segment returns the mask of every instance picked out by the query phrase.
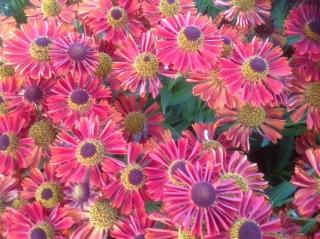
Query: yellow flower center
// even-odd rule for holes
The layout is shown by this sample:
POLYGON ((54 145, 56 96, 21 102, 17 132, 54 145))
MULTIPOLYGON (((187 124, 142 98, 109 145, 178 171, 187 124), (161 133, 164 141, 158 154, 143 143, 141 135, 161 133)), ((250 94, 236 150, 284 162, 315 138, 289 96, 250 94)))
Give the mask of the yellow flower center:
POLYGON ((42 0, 41 9, 44 15, 44 16, 49 17, 53 17, 59 15, 62 10, 62 6, 60 2, 57 0, 42 0))
POLYGON ((210 75, 210 78, 211 82, 218 86, 223 87, 224 85, 224 83, 223 78, 222 80, 219 76, 219 69, 216 69, 212 70, 212 71, 210 75))
POLYGON ((178 239, 197 239, 196 236, 192 235, 192 233, 187 231, 185 231, 180 228, 179 227, 178 234, 178 239))
POLYGON ((58 184, 50 182, 44 182, 37 188, 35 197, 37 202, 41 203, 41 205, 47 208, 54 208, 62 199, 62 193, 61 188, 58 184))
POLYGON ((251 10, 255 7, 256 1, 257 0, 232 0, 233 5, 237 7, 242 11, 247 11, 251 10))
POLYGON ((317 177, 316 189, 319 194, 320 194, 320 176, 318 179, 317 177))
POLYGON ((98 229, 103 230, 108 230, 112 228, 115 224, 116 223, 118 218, 118 214, 116 210, 111 206, 107 200, 102 199, 100 200, 99 200, 90 208, 89 213, 90 220, 93 225, 98 229))
POLYGON ((183 183, 181 181, 177 180, 175 175, 178 169, 183 170, 181 171, 186 172, 186 167, 187 161, 182 159, 183 160, 174 160, 170 165, 168 169, 169 178, 172 184, 179 186, 183 185, 183 183))
POLYGON ((14 67, 6 64, 7 63, 1 60, 0 61, 0 81, 5 79, 14 75, 15 71, 14 67))
POLYGON ((31 57, 35 60, 41 62, 49 62, 50 60, 49 52, 50 52, 52 45, 52 44, 51 40, 47 37, 38 37, 36 40, 31 43, 31 46, 29 50, 31 57))
POLYGON ((27 204, 27 201, 26 200, 19 197, 17 198, 16 198, 12 201, 11 205, 14 209, 19 210, 23 208, 23 206, 27 204))
POLYGON ((201 31, 197 26, 192 26, 192 25, 181 29, 178 34, 177 39, 178 46, 185 52, 194 53, 198 52, 199 49, 203 46, 204 38, 204 37, 201 31))
POLYGON ((29 239, 40 239, 38 238, 47 239, 53 239, 55 238, 55 234, 53 226, 46 222, 42 222, 44 223, 38 224, 32 228, 30 232, 29 239))
POLYGON ((95 72, 96 75, 102 77, 108 75, 112 70, 113 61, 111 57, 106 53, 101 52, 100 54, 99 52, 99 60, 98 58, 99 63, 97 68, 95 72))
POLYGON ((231 226, 230 233, 230 239, 247 239, 248 237, 249 234, 251 239, 262 239, 262 234, 261 230, 259 226, 256 222, 246 219, 243 218, 236 220, 234 224, 231 226))
POLYGON ((125 130, 131 133, 139 133, 143 131, 145 127, 146 122, 146 118, 144 114, 139 112, 130 112, 125 118, 124 126, 125 124, 125 130))
POLYGON ((0 199, 0 216, 5 212, 6 206, 5 202, 1 197, 0 199))
POLYGON ((3 96, 2 96, 0 92, 0 116, 4 116, 7 115, 8 111, 7 106, 6 108, 6 103, 3 96))
POLYGON ((29 132, 29 136, 34 139, 34 140, 37 145, 44 146, 51 145, 54 141, 56 139, 57 133, 58 133, 56 128, 54 128, 53 124, 48 120, 44 119, 36 122, 30 127, 29 132))
POLYGON ((306 101, 311 105, 315 107, 320 107, 320 82, 316 82, 309 84, 306 89, 305 96, 306 94, 306 101))
POLYGON ((159 6, 160 11, 163 16, 168 17, 172 17, 178 14, 180 10, 180 0, 161 0, 159 6))
POLYGON ((242 66, 242 74, 245 79, 251 82, 256 83, 263 81, 267 76, 269 72, 269 66, 266 60, 265 59, 258 56, 253 56, 245 61, 242 66))
POLYGON ((137 56, 134 62, 134 67, 137 73, 142 76, 145 77, 151 77, 156 75, 158 71, 159 67, 159 62, 157 58, 154 54, 147 52, 143 52, 137 56))
POLYGON ((263 107, 258 107, 250 105, 246 104, 248 105, 244 105, 240 110, 239 117, 239 121, 244 125, 250 127, 258 127, 262 125, 266 117, 266 112, 263 107))
POLYGON ((235 183, 242 191, 247 192, 249 191, 249 186, 247 182, 244 177, 243 177, 240 175, 236 173, 226 173, 221 176, 222 181, 223 180, 225 180, 232 179, 235 183))
POLYGON ((122 28, 123 27, 127 25, 128 18, 127 13, 125 9, 119 6, 114 6, 108 11, 107 15, 107 19, 110 24, 114 27, 122 28))
POLYGON ((5 133, 0 135, 0 151, 5 154, 15 156, 16 151, 19 146, 19 140, 17 136, 15 134, 11 133, 5 133))
POLYGON ((105 154, 105 149, 103 145, 100 141, 91 139, 93 140, 86 140, 80 143, 76 151, 77 151, 76 155, 77 159, 82 165, 87 166, 94 166, 102 162, 103 159, 105 154))
POLYGON ((207 150, 206 151, 210 150, 214 149, 213 150, 217 149, 222 146, 218 141, 214 140, 208 140, 204 142, 203 142, 202 146, 203 150, 207 150))
POLYGON ((93 103, 92 99, 89 93, 84 89, 77 89, 73 91, 72 91, 68 98, 68 104, 73 111, 82 112, 86 111, 90 109, 93 103))
POLYGON ((320 20, 312 20, 304 26, 304 32, 307 37, 315 41, 320 41, 320 20))
POLYGON ((144 177, 143 170, 139 165, 133 164, 129 164, 126 168, 122 170, 120 178, 121 178, 121 181, 125 188, 129 190, 138 190, 143 187, 145 179, 144 177))

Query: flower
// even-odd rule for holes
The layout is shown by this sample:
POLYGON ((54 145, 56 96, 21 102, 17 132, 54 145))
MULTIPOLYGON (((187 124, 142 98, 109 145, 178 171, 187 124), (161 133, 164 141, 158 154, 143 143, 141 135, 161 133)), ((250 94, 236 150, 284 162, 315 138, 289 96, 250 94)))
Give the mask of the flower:
POLYGON ((105 161, 113 158, 117 155, 121 155, 126 153, 126 144, 122 136, 121 132, 117 130, 116 124, 107 117, 103 121, 99 121, 98 117, 91 115, 92 116, 80 118, 75 127, 70 129, 70 131, 61 131, 58 136, 59 141, 57 143, 51 150, 52 156, 50 163, 56 167, 56 174, 62 181, 67 183, 71 182, 78 183, 83 183, 88 178, 94 185, 99 186, 104 180, 102 175, 101 166, 105 161))
POLYGON ((229 58, 232 55, 233 51, 233 46, 236 42, 240 40, 240 32, 235 28, 229 25, 222 25, 222 26, 219 30, 219 36, 222 38, 223 42, 223 51, 221 56, 225 58, 229 58))
POLYGON ((320 6, 313 4, 302 4, 292 10, 291 11, 285 22, 285 31, 288 37, 299 37, 299 40, 295 43, 293 45, 301 56, 305 54, 316 60, 319 59, 320 49, 320 6))
POLYGON ((295 54, 293 60, 292 65, 299 71, 300 71, 306 81, 320 81, 320 60, 316 61, 313 61, 309 59, 306 55, 303 55, 295 54))
POLYGON ((2 218, 7 210, 7 207, 11 205, 12 201, 17 197, 18 193, 17 189, 18 183, 12 176, 9 176, 5 177, 1 177, 0 180, 0 220, 1 222, 3 218, 2 218))
POLYGON ((320 202, 320 150, 314 150, 310 149, 306 151, 306 155, 309 163, 313 170, 310 173, 310 170, 306 171, 298 166, 295 167, 295 171, 292 180, 292 184, 298 188, 294 196, 294 204, 301 215, 305 216, 310 217, 318 211, 320 202))
POLYGON ((158 59, 155 52, 154 41, 154 36, 150 30, 146 33, 142 34, 141 40, 139 42, 135 42, 133 38, 129 37, 125 40, 119 43, 119 49, 115 53, 119 59, 114 64, 115 73, 122 84, 123 89, 125 90, 129 89, 132 93, 138 92, 140 96, 145 96, 146 92, 150 92, 155 99, 159 94, 159 90, 163 87, 159 77, 161 75, 165 75, 170 77, 174 76, 174 73, 166 68, 158 59))
POLYGON ((258 25, 262 24, 269 18, 271 9, 271 0, 215 0, 214 3, 220 6, 229 7, 222 14, 227 20, 231 21, 236 19, 236 24, 243 28, 252 25, 258 25))
POLYGON ((278 138, 279 139, 283 137, 279 132, 284 128, 285 122, 283 118, 284 114, 284 110, 278 107, 256 106, 242 102, 237 108, 233 110, 229 109, 223 109, 215 110, 218 118, 218 125, 225 125, 225 124, 229 126, 223 134, 223 135, 227 141, 230 141, 233 147, 241 147, 245 151, 249 151, 250 147, 249 138, 254 132, 259 134, 264 138, 276 144, 278 138))
POLYGON ((302 163, 303 166, 309 168, 310 166, 308 162, 308 160, 305 153, 307 149, 315 149, 313 150, 320 148, 320 142, 318 142, 317 137, 319 136, 318 132, 314 131, 306 131, 306 132, 295 139, 295 150, 299 156, 300 157, 296 158, 296 164, 302 163))
POLYGON ((164 209, 172 219, 173 222, 178 223, 186 230, 198 236, 202 236, 209 234, 217 233, 224 229, 228 229, 238 209, 241 198, 240 192, 232 182, 228 180, 224 181, 220 181, 220 166, 215 162, 215 158, 212 158, 212 161, 203 165, 198 162, 194 164, 185 164, 185 169, 177 171, 176 178, 181 184, 178 185, 170 182, 165 185, 163 197, 164 205, 164 209))
MULTIPOLYGON (((0 81, 0 118, 5 117, 10 113, 15 112, 13 111, 17 110, 16 108, 12 107, 10 97, 17 95, 20 90, 23 83, 23 79, 14 77, 12 79, 4 81, 0 81)), ((24 116, 27 117, 25 110, 24 112, 24 116)), ((19 109, 21 110, 21 105, 19 109)))
POLYGON ((133 209, 144 212, 144 203, 146 199, 149 199, 145 184, 146 180, 144 170, 148 163, 146 156, 147 155, 143 155, 143 146, 139 144, 133 143, 128 143, 128 150, 127 163, 124 163, 118 160, 112 162, 106 161, 103 166, 103 170, 109 173, 115 175, 111 182, 102 187, 102 191, 104 195, 111 203, 114 208, 119 208, 121 213, 124 215, 129 215, 133 209))
POLYGON ((293 219, 286 215, 286 213, 284 210, 279 212, 279 217, 281 221, 281 229, 280 233, 277 233, 275 239, 280 239, 284 238, 291 239, 296 239, 300 238, 297 236, 302 234, 300 234, 301 228, 301 226, 295 223, 293 219))
POLYGON ((151 106, 147 106, 147 97, 141 97, 137 98, 135 95, 131 95, 125 96, 124 94, 120 94, 114 103, 115 108, 121 113, 124 118, 123 126, 124 130, 124 136, 126 140, 132 141, 143 142, 147 139, 152 136, 157 137, 161 137, 161 132, 163 131, 162 124, 164 121, 164 115, 158 111, 160 107, 158 103, 154 102, 151 106))
POLYGON ((145 0, 147 1, 143 1, 142 5, 143 13, 146 19, 150 22, 151 26, 152 26, 156 27, 159 22, 163 19, 167 19, 171 17, 173 17, 180 14, 186 14, 190 11, 192 14, 196 14, 196 10, 194 2, 191 0, 145 0))
POLYGON ((61 75, 67 74, 70 71, 72 75, 79 76, 89 74, 95 71, 98 65, 98 53, 97 48, 92 38, 76 33, 69 33, 65 34, 53 42, 52 49, 50 52, 50 58, 53 62, 53 66, 57 73, 61 75))
POLYGON ((291 75, 291 70, 287 58, 282 57, 282 51, 280 47, 274 47, 269 41, 261 41, 255 38, 254 38, 251 43, 243 43, 239 41, 234 46, 234 55, 229 59, 221 59, 220 76, 224 79, 226 84, 234 95, 239 97, 249 103, 257 105, 264 105, 275 99, 276 95, 282 95, 285 88, 283 81, 291 75))
POLYGON ((62 122, 68 127, 72 126, 80 117, 84 116, 88 116, 93 113, 100 117, 106 117, 108 114, 108 105, 101 102, 101 100, 106 100, 111 97, 111 93, 109 89, 103 86, 98 79, 93 78, 89 76, 82 76, 78 78, 72 76, 69 74, 60 79, 51 90, 53 94, 47 99, 48 105, 48 113, 52 118, 54 122, 58 123, 62 122))
POLYGON ((160 25, 155 29, 155 33, 158 38, 156 43, 157 55, 160 60, 165 64, 168 65, 172 64, 175 69, 183 73, 187 73, 190 71, 193 73, 204 70, 210 70, 221 53, 223 42, 217 35, 216 28, 207 17, 198 15, 193 17, 189 11, 186 15, 181 15, 181 14, 171 18, 162 20, 160 25))
POLYGON ((53 47, 53 43, 63 32, 60 25, 54 22, 40 21, 31 21, 27 24, 21 26, 21 29, 17 29, 13 32, 13 36, 4 43, 4 47, 3 54, 8 62, 15 67, 16 71, 25 76, 30 76, 34 78, 44 77, 47 78, 51 78, 55 73, 52 63, 55 60, 49 55, 53 47))

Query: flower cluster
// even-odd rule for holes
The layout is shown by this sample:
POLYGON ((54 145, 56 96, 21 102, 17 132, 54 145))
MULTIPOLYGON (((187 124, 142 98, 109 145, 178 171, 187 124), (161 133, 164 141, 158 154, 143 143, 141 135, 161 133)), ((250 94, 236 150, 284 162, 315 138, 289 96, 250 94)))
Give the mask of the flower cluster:
POLYGON ((109 239, 296 239, 319 238, 320 194, 320 152, 318 139, 320 128, 320 7, 317 0, 295 1, 284 22, 283 30, 276 29, 271 14, 273 0, 214 0, 212 4, 219 13, 214 17, 201 13, 193 0, 30 0, 30 4, 25 11, 27 23, 17 23, 12 17, 0 16, 0 238, 17 239, 109 239), (295 139, 296 163, 292 169, 291 185, 295 190, 293 197, 284 205, 275 205, 265 192, 272 187, 260 164, 252 159, 254 141, 275 145, 282 138, 286 123, 304 125, 307 131, 295 139), (172 88, 176 81, 181 78, 192 87, 193 97, 215 114, 213 122, 195 122, 191 120, 178 137, 167 126, 164 102, 169 102, 161 93, 166 87, 165 82, 169 79, 172 88), (308 235, 303 234, 301 219, 314 224, 308 235), (287 39, 294 41, 288 49, 287 39))

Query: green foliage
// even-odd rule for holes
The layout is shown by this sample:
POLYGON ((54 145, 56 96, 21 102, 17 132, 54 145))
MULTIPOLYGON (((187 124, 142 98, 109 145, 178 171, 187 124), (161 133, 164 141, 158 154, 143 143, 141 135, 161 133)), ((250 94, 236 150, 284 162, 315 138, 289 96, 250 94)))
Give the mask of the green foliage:
POLYGON ((24 8, 29 4, 28 0, 2 0, 0 6, 1 11, 4 15, 9 16, 13 16, 16 20, 19 23, 23 23, 27 20, 24 12, 24 8))
POLYGON ((214 17, 218 15, 220 11, 219 9, 215 7, 212 0, 196 0, 196 5, 198 10, 203 14, 205 14, 214 17))
POLYGON ((296 188, 292 185, 290 181, 285 181, 275 187, 272 188, 267 191, 267 195, 269 196, 271 203, 273 207, 280 207, 285 204, 293 200, 292 199, 293 194, 296 190, 296 188))

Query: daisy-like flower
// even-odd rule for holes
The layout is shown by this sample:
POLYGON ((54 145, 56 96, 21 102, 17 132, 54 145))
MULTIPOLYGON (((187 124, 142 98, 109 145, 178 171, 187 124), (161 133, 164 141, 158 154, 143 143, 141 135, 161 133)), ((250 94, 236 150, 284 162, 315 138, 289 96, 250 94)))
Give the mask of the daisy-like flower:
POLYGON ((302 166, 309 168, 310 166, 308 162, 308 160, 305 154, 306 150, 311 149, 315 150, 316 149, 320 149, 319 133, 315 131, 307 131, 302 135, 296 138, 295 143, 295 150, 299 156, 296 160, 298 165, 302 163, 301 167, 302 166))
MULTIPOLYGON (((12 79, 0 82, 0 118, 5 117, 10 113, 11 113, 16 109, 11 106, 11 102, 10 98, 18 94, 20 90, 23 83, 23 79, 14 77, 12 79)), ((24 110, 24 115, 26 118, 26 113, 24 110)), ((21 109, 21 105, 20 108, 18 109, 21 109)))
POLYGON ((10 221, 8 239, 36 239, 43 238, 50 239, 54 238, 61 239, 67 239, 68 237, 64 235, 64 231, 71 228, 74 223, 73 219, 67 215, 63 209, 59 207, 54 208, 52 211, 48 211, 43 208, 40 203, 34 202, 25 206, 22 211, 12 210, 8 215, 6 220, 10 221))
POLYGON ((278 234, 281 228, 279 219, 272 219, 272 209, 271 204, 267 202, 265 196, 254 196, 250 190, 248 193, 244 194, 238 213, 231 225, 228 229, 228 231, 220 233, 215 236, 210 236, 205 239, 213 239, 273 239, 279 239, 278 234))
POLYGON ((11 205, 12 201, 16 198, 18 194, 17 187, 17 181, 13 178, 10 176, 6 176, 8 177, 4 177, 0 178, 0 221, 2 221, 2 216, 5 214, 7 207, 11 205))
POLYGON ((289 112, 292 112, 291 117, 292 121, 296 123, 302 120, 306 119, 308 129, 320 130, 320 123, 319 119, 320 115, 320 81, 307 81, 303 74, 296 72, 295 79, 288 83, 288 88, 290 92, 287 108, 289 112))
POLYGON ((92 112, 101 117, 106 117, 108 114, 108 105, 101 103, 101 100, 106 100, 111 97, 111 93, 109 89, 103 86, 98 79, 93 78, 89 76, 82 76, 78 78, 72 77, 69 73, 66 77, 62 77, 55 85, 51 90, 53 94, 47 99, 48 105, 48 114, 52 117, 53 121, 58 123, 62 121, 67 127, 71 126, 82 116, 89 116, 92 112))
POLYGON ((220 68, 217 64, 210 70, 198 73, 192 74, 188 77, 187 82, 195 83, 192 90, 193 95, 198 96, 204 101, 207 102, 209 107, 213 109, 226 108, 224 107, 234 108, 236 105, 237 97, 230 93, 230 89, 225 83, 223 79, 219 76, 220 68))
POLYGON ((55 40, 59 37, 62 32, 60 25, 54 22, 40 21, 30 21, 29 23, 21 26, 21 29, 17 29, 13 32, 13 36, 4 43, 4 48, 3 53, 7 61, 14 66, 17 72, 25 76, 51 78, 55 72, 52 64, 53 60, 50 56, 50 52, 52 48, 53 42, 55 40))
POLYGON ((51 149, 52 157, 50 163, 56 166, 56 175, 61 178, 62 181, 67 183, 71 182, 78 183, 83 183, 87 178, 95 185, 99 186, 103 181, 101 167, 103 163, 113 158, 117 155, 126 153, 126 143, 123 138, 121 133, 114 122, 106 117, 102 123, 97 116, 92 115, 89 117, 84 117, 79 120, 75 127, 68 131, 60 131, 58 138, 60 141, 51 149))
POLYGON ((184 73, 188 73, 190 71, 194 73, 198 71, 206 70, 210 70, 222 51, 223 42, 217 35, 216 28, 207 17, 198 15, 194 16, 189 12, 185 15, 178 15, 172 18, 162 20, 160 25, 155 29, 155 33, 158 38, 156 43, 157 55, 162 62, 167 65, 172 64, 175 69, 184 73))
POLYGON ((147 106, 147 97, 139 97, 139 99, 134 95, 125 96, 124 94, 120 94, 117 99, 114 103, 115 108, 121 113, 124 118, 124 136, 127 140, 140 142, 145 140, 152 136, 161 138, 161 133, 163 129, 162 125, 164 121, 164 115, 159 111, 160 105, 155 102, 151 106, 147 106))
POLYGON ((164 204, 164 209, 172 218, 173 222, 179 223, 184 229, 198 236, 202 236, 209 234, 217 233, 224 229, 227 230, 231 224, 238 209, 241 198, 240 192, 233 182, 229 180, 220 181, 220 167, 216 162, 214 156, 210 161, 203 165, 198 162, 194 164, 185 164, 184 170, 178 170, 175 177, 181 184, 168 183, 165 185, 163 198, 164 204))
POLYGON ((144 212, 144 201, 150 198, 147 192, 145 183, 146 181, 144 169, 148 164, 148 160, 144 154, 143 156, 143 146, 139 144, 133 143, 129 143, 128 148, 127 163, 124 163, 118 160, 110 162, 111 161, 106 161, 103 166, 103 170, 111 174, 115 175, 114 179, 111 179, 111 182, 102 187, 102 190, 105 197, 110 200, 113 207, 120 209, 121 213, 125 215, 129 215, 133 209, 144 212))
POLYGON ((268 0, 215 0, 214 3, 219 6, 227 7, 228 9, 223 12, 222 14, 227 20, 232 21, 236 18, 236 24, 243 28, 252 25, 258 25, 262 24, 269 18, 271 9, 271 5, 272 1, 268 0))
POLYGON ((285 22, 285 31, 288 37, 299 37, 299 41, 292 45, 297 49, 298 53, 302 55, 306 54, 315 59, 319 59, 320 51, 320 6, 313 4, 301 4, 301 5, 293 9, 290 13, 285 22))
POLYGON ((282 57, 282 51, 280 47, 274 47, 273 44, 267 41, 261 41, 256 38, 254 38, 251 43, 243 43, 239 41, 234 46, 234 55, 229 59, 220 59, 221 67, 220 76, 224 79, 226 84, 232 93, 246 101, 252 104, 259 105, 263 104, 264 105, 275 99, 275 95, 281 95, 285 88, 283 81, 291 75, 291 70, 287 58, 282 57))
POLYGON ((320 197, 320 150, 314 150, 310 149, 306 151, 306 155, 308 159, 308 161, 312 168, 312 172, 303 169, 298 166, 295 167, 295 173, 292 179, 292 184, 298 188, 297 192, 295 193, 294 200, 294 204, 301 215, 308 217, 312 217, 312 215, 319 211, 320 197))
POLYGON ((190 11, 192 14, 196 14, 196 10, 194 2, 191 0, 145 0, 142 4, 143 12, 146 19, 150 22, 151 26, 152 26, 156 27, 158 23, 159 23, 161 19, 168 19, 168 18, 176 16, 180 14, 185 14, 190 11))
POLYGON ((303 75, 305 80, 308 81, 320 81, 320 60, 314 61, 310 60, 306 55, 303 55, 295 54, 293 60, 292 65, 298 69, 303 75))
POLYGON ((121 0, 117 1, 119 5, 114 5, 112 0, 101 0, 97 1, 87 0, 82 1, 82 13, 86 15, 87 20, 95 36, 98 36, 106 40, 111 41, 116 44, 118 42, 123 40, 130 34, 138 38, 143 30, 143 26, 141 22, 136 18, 137 14, 140 7, 140 3, 136 0, 126 1, 128 0, 121 0))
POLYGON ((162 87, 162 84, 159 78, 159 75, 165 75, 172 78, 175 74, 168 69, 160 62, 155 53, 154 36, 150 30, 146 33, 142 34, 141 41, 136 43, 132 37, 128 37, 125 41, 122 41, 119 45, 120 48, 114 53, 120 58, 114 65, 115 73, 122 84, 124 90, 129 89, 132 93, 138 92, 140 96, 145 96, 147 92, 151 93, 153 98, 155 98, 159 95, 159 91, 162 87))
POLYGON ((216 110, 219 125, 229 125, 228 129, 223 134, 223 135, 227 141, 230 141, 233 147, 241 147, 245 151, 249 151, 250 147, 249 138, 253 133, 257 133, 266 139, 276 144, 277 139, 283 138, 279 132, 283 129, 285 124, 284 115, 284 109, 276 107, 272 108, 267 106, 256 106, 242 102, 238 107, 233 110, 229 109, 222 109, 216 110))
POLYGON ((232 25, 225 25, 227 24, 223 25, 222 26, 219 30, 219 34, 223 41, 223 51, 221 56, 225 58, 229 58, 232 55, 233 51, 233 44, 235 44, 238 40, 239 42, 240 35, 239 31, 234 27, 230 26, 232 25))
POLYGON ((53 66, 59 75, 63 75, 69 72, 76 76, 79 76, 94 73, 98 66, 98 57, 99 57, 96 44, 94 42, 93 38, 73 32, 74 33, 69 33, 62 36, 53 42, 52 49, 50 53, 50 57, 53 62, 53 66))
POLYGON ((0 173, 7 175, 11 173, 18 168, 25 168, 29 165, 26 159, 30 154, 32 149, 33 144, 33 140, 29 137, 27 137, 22 134, 21 133, 27 121, 21 116, 21 112, 16 112, 18 113, 11 114, 5 117, 0 120, 0 162, 1 160, 0 169, 0 173))
POLYGON ((43 174, 38 168, 31 168, 29 176, 23 180, 22 184, 23 190, 21 193, 21 197, 26 200, 34 199, 38 202, 45 208, 53 208, 63 201, 63 185, 59 181, 59 180, 55 175, 55 169, 51 164, 46 164, 44 168, 43 174))

